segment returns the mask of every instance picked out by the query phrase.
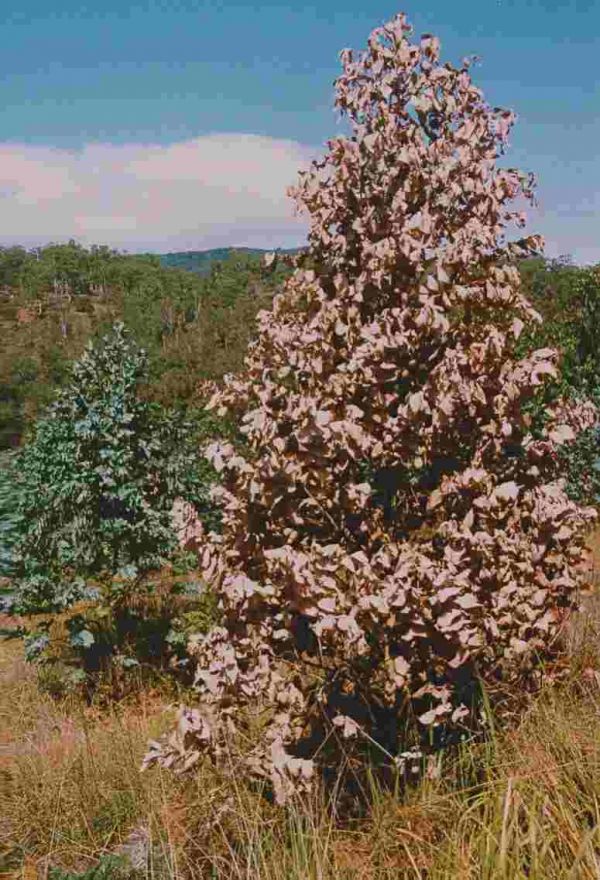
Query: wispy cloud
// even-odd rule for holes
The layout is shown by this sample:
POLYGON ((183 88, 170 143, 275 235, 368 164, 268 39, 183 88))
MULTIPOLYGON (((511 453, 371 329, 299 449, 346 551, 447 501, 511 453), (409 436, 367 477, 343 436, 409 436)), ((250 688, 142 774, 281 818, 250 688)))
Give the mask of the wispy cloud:
MULTIPOLYGON (((94 143, 74 151, 24 144, 0 143, 0 245, 19 243, 31 246, 73 238, 84 244, 104 244, 131 251, 149 250, 156 251, 199 249, 232 245, 271 248, 302 245, 306 231, 306 221, 294 215, 294 206, 286 194, 287 187, 296 181, 298 171, 322 150, 294 141, 255 135, 230 133, 209 135, 167 145, 136 143, 121 145, 94 143)), ((600 211, 597 163, 574 166, 558 175, 545 156, 530 157, 522 147, 512 159, 519 166, 542 165, 539 208, 529 211, 528 232, 541 232, 546 238, 548 256, 570 253, 578 262, 600 262, 600 241, 597 234, 597 218, 600 211)))
POLYGON ((21 144, 0 144, 0 244, 22 243, 29 246, 73 238, 84 244, 100 243, 132 251, 194 249, 229 245, 267 247, 294 246, 303 242, 306 226, 295 214, 286 190, 317 151, 294 141, 242 134, 214 134, 171 145, 135 144, 119 145, 91 144, 76 152, 21 144))

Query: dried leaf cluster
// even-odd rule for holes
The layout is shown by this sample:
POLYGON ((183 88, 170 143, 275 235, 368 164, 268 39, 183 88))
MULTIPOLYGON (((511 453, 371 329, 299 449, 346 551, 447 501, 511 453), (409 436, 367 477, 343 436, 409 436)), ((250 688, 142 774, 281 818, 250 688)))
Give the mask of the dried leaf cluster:
POLYGON ((182 711, 177 731, 151 749, 146 761, 188 768, 206 751, 217 757, 229 731, 242 729, 252 712, 263 720, 245 759, 250 772, 270 779, 280 802, 309 785, 328 738, 345 737, 376 743, 393 757, 403 754, 402 719, 414 715, 423 731, 464 729, 475 723, 477 680, 519 682, 546 653, 574 599, 585 528, 592 513, 568 500, 556 469, 556 448, 596 418, 595 411, 566 407, 550 412, 543 432, 533 433, 527 405, 557 370, 557 352, 543 348, 518 361, 514 341, 536 314, 520 292, 515 258, 540 249, 538 237, 508 243, 507 226, 525 219, 509 206, 520 197, 533 198, 533 178, 498 165, 514 120, 511 112, 490 108, 470 78, 468 59, 458 68, 440 62, 438 39, 426 35, 415 45, 403 14, 371 34, 365 53, 343 52, 336 102, 349 121, 352 134, 329 141, 327 154, 302 175, 293 196, 310 219, 309 247, 270 312, 260 313, 258 339, 249 351, 243 371, 215 393, 209 406, 239 422, 246 446, 213 443, 207 455, 222 475, 223 534, 203 536, 198 546, 202 569, 219 594, 224 624, 192 643, 199 706, 182 711))

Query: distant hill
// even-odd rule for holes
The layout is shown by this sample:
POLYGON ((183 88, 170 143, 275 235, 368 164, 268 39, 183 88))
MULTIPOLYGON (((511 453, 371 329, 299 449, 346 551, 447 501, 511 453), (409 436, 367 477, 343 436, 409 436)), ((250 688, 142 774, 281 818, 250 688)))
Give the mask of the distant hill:
MULTIPOLYGON (((273 251, 272 250, 241 247, 226 247, 197 251, 173 252, 158 255, 162 265, 166 267, 186 270, 202 276, 209 275, 212 264, 216 262, 226 260, 234 253, 254 255, 262 255, 273 251)), ((293 248, 291 249, 275 249, 279 253, 297 253, 302 248, 293 248)))

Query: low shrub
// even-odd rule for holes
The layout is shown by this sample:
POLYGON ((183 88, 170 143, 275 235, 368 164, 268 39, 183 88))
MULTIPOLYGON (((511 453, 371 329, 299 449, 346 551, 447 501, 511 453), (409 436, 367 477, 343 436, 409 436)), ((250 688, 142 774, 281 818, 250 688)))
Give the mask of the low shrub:
MULTIPOLYGON (((176 502, 188 504, 200 529, 203 517, 213 528, 219 525, 209 492, 213 478, 210 466, 198 461, 196 446, 205 429, 201 421, 191 421, 175 410, 167 410, 143 397, 148 360, 122 325, 116 325, 108 335, 89 348, 74 368, 71 382, 37 425, 32 439, 17 455, 19 491, 17 508, 20 530, 12 551, 14 581, 12 609, 19 614, 40 615, 28 637, 28 657, 54 659, 88 673, 99 671, 116 656, 124 653, 126 664, 162 662, 171 649, 167 641, 176 604, 181 603, 184 590, 174 579, 157 575, 180 556, 176 502), (56 614, 69 617, 66 638, 56 638, 56 614)), ((188 594, 187 605, 194 605, 194 597, 188 594)))

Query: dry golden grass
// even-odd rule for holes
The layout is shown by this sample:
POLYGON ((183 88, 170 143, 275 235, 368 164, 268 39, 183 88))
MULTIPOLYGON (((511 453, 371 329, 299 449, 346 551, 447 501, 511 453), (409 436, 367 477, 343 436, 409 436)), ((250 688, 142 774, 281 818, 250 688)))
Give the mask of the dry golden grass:
POLYGON ((426 779, 399 798, 373 788, 370 816, 345 828, 333 823, 318 794, 300 807, 284 809, 273 806, 244 780, 206 768, 185 783, 157 770, 143 775, 138 770, 147 741, 170 723, 171 710, 158 695, 145 694, 101 713, 74 701, 60 703, 40 694, 32 669, 23 662, 17 642, 0 641, 0 872, 15 880, 38 880, 51 865, 81 872, 126 842, 142 859, 136 877, 162 880, 380 880, 395 878, 430 880, 597 880, 600 876, 600 602, 594 594, 573 629, 569 642, 570 664, 561 683, 545 689, 515 729, 498 733, 486 743, 464 745, 459 754, 448 757, 437 778, 426 779))
POLYGON ((140 774, 138 768, 149 737, 155 736, 168 721, 168 714, 158 702, 148 696, 115 708, 110 712, 96 713, 75 700, 58 703, 39 692, 34 671, 22 661, 20 648, 16 642, 0 642, 0 840, 7 867, 17 864, 25 856, 72 868, 84 868, 101 854, 117 844, 140 821, 146 818, 155 799, 168 793, 160 787, 175 781, 140 774))

